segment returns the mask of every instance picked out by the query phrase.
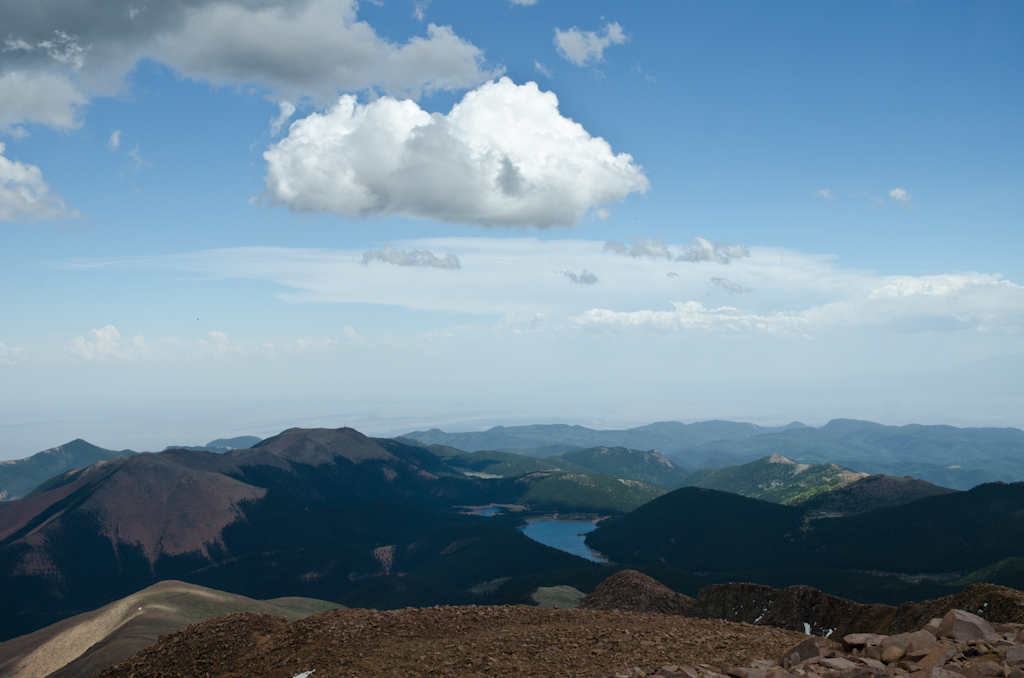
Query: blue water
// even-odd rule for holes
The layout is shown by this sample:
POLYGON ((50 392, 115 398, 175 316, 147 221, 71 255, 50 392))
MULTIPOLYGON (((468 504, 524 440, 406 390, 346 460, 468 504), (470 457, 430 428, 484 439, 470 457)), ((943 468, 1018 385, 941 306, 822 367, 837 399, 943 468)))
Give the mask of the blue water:
POLYGON ((588 547, 584 542, 585 534, 597 529, 593 523, 577 521, 530 521, 527 526, 519 529, 528 537, 545 545, 597 562, 607 562, 604 558, 588 547))

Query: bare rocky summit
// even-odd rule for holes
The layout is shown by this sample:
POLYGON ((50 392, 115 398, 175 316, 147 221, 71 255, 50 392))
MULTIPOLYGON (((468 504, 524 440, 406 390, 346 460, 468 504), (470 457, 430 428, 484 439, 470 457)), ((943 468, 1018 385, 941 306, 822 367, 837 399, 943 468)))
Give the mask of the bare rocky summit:
POLYGON ((618 673, 621 667, 639 667, 649 675, 668 665, 693 667, 693 678, 720 676, 726 666, 776 656, 806 636, 778 629, 652 613, 612 611, 545 609, 526 606, 468 606, 460 607, 409 608, 394 611, 334 610, 316 614, 294 623, 266 614, 232 614, 162 637, 158 643, 101 673, 100 678, 201 677, 291 678, 311 671, 307 678, 330 678, 336 676, 560 676, 590 678, 618 673))
POLYGON ((921 630, 893 635, 864 633, 844 635, 841 645, 835 641, 769 627, 671 615, 617 611, 544 609, 522 606, 481 607, 467 606, 390 610, 329 610, 292 623, 267 614, 233 614, 186 628, 100 674, 100 678, 183 676, 275 678, 353 676, 548 676, 637 678, 653 675, 676 678, 1024 678, 1024 624, 993 624, 965 610, 951 610, 942 618, 931 619, 921 630))
POLYGON ((595 590, 580 601, 578 608, 596 610, 620 610, 636 612, 657 612, 665 614, 685 615, 693 602, 692 598, 673 591, 656 580, 635 570, 624 570, 603 581, 595 590))

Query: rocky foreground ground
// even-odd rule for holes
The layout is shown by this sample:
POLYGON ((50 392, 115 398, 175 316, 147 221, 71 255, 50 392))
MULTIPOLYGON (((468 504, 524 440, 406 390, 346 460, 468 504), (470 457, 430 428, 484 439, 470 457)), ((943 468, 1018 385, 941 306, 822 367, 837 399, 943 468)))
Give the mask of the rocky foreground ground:
POLYGON ((612 675, 636 667, 651 675, 665 666, 689 666, 698 673, 719 675, 729 666, 778 655, 807 636, 789 631, 714 620, 704 620, 650 613, 548 609, 525 606, 463 606, 388 611, 336 610, 316 614, 294 623, 266 614, 234 614, 188 627, 100 674, 102 678, 196 677, 203 678, 289 678, 314 671, 308 678, 329 678, 335 676, 560 676, 585 677, 612 675))
POLYGON ((544 609, 522 606, 483 607, 469 606, 388 611, 337 610, 320 613, 293 623, 267 614, 237 613, 186 628, 101 674, 101 678, 185 677, 320 678, 335 676, 584 676, 630 678, 654 675, 679 678, 1024 678, 1024 624, 992 624, 967 611, 953 610, 918 631, 889 636, 874 634, 848 634, 840 643, 769 627, 660 614, 610 611, 544 609))
POLYGON ((612 575, 574 609, 548 609, 525 606, 477 606, 417 608, 383 612, 357 609, 325 611, 294 622, 268 614, 236 613, 187 627, 100 674, 102 678, 324 678, 336 676, 452 676, 621 677, 659 675, 668 678, 1024 678, 1024 611, 1021 591, 977 584, 956 596, 900 606, 862 606, 803 587, 750 592, 742 585, 704 590, 697 599, 688 598, 633 570, 612 575), (700 618, 709 612, 720 615, 757 616, 748 622, 700 618), (976 614, 950 605, 965 602, 976 614), (907 626, 914 619, 923 619, 916 627, 907 626), (806 633, 791 630, 798 623, 806 633), (763 624, 770 617, 776 625, 763 624))

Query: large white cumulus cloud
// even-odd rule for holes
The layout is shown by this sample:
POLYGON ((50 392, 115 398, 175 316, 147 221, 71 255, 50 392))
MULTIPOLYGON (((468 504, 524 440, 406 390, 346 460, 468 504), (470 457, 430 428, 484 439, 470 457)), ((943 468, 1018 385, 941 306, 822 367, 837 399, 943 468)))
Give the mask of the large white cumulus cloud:
POLYGON ((506 77, 469 92, 447 115, 429 114, 413 102, 386 97, 363 106, 346 94, 326 113, 312 115, 293 124, 288 135, 264 154, 268 164, 266 198, 299 211, 328 211, 351 217, 398 215, 491 226, 573 226, 593 207, 620 201, 632 192, 646 192, 650 182, 629 154, 614 154, 609 143, 559 113, 556 95, 540 91, 535 82, 518 86, 506 77))

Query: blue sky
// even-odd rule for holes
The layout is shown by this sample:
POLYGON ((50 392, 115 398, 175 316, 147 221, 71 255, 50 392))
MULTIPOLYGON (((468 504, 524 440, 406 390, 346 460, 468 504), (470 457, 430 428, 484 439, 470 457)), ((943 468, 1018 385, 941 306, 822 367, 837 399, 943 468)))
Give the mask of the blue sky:
POLYGON ((288 426, 351 425, 379 435, 435 425, 450 429, 554 420, 603 427, 724 417, 769 424, 854 417, 892 423, 1022 426, 1024 297, 1022 264, 1024 7, 1017 3, 637 3, 522 1, 182 0, 149 5, 133 1, 13 0, 0 11, 0 144, 0 458, 20 457, 80 436, 105 447, 151 449, 238 434, 268 435, 288 426))

